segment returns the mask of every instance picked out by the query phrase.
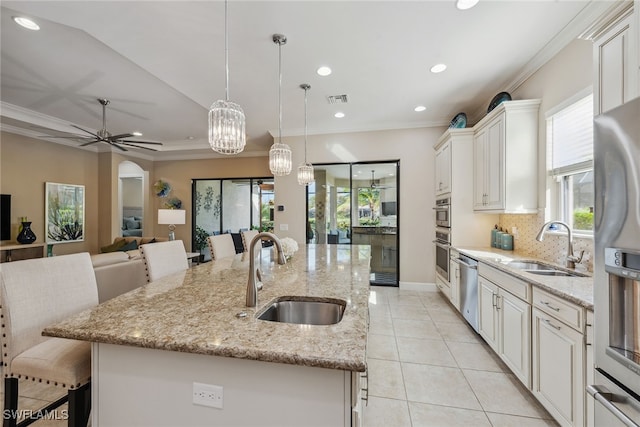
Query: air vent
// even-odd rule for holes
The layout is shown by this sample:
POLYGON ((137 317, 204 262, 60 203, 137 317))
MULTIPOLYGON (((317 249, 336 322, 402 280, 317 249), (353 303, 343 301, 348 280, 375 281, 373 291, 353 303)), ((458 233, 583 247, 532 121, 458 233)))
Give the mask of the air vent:
POLYGON ((347 96, 348 95, 344 94, 342 95, 338 95, 328 96, 328 100, 330 104, 343 104, 348 102, 347 96))

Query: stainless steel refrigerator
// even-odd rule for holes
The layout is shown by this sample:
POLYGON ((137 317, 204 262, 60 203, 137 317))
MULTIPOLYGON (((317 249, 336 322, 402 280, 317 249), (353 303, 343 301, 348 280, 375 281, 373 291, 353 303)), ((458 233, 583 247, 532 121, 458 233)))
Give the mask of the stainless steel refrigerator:
POLYGON ((625 104, 596 117, 594 121, 595 221, 594 313, 595 317, 595 384, 588 385, 588 393, 595 398, 595 426, 640 426, 640 97, 625 104))

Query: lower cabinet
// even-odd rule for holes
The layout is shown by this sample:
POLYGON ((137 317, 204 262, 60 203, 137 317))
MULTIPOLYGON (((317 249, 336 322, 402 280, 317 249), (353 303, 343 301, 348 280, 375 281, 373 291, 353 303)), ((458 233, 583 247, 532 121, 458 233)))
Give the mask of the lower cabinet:
POLYGON ((524 385, 530 388, 531 382, 531 351, 530 342, 531 336, 531 306, 480 275, 479 280, 479 324, 480 334, 501 358, 524 385))
POLYGON ((447 282, 441 277, 437 274, 436 275, 436 285, 438 288, 448 300, 451 300, 451 288, 449 282, 447 282))
POLYGON ((451 295, 450 300, 451 302, 457 310, 460 310, 460 271, 459 264, 453 260, 458 257, 456 256, 454 259, 452 255, 450 262, 450 267, 449 271, 450 279, 449 283, 450 285, 450 293, 451 295))
POLYGON ((540 402, 561 426, 585 426, 585 344, 583 332, 569 325, 562 316, 563 312, 568 312, 572 318, 577 319, 571 309, 582 310, 578 307, 572 307, 567 303, 560 303, 549 298, 542 292, 538 293, 534 292, 533 325, 533 393, 540 402))

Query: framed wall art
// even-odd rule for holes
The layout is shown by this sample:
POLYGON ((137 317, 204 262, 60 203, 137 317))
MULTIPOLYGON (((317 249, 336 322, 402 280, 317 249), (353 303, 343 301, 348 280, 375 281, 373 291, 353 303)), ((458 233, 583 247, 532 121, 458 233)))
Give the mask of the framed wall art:
POLYGON ((84 195, 85 187, 81 185, 66 184, 46 182, 45 197, 45 220, 46 242, 49 244, 75 242, 84 240, 84 195))

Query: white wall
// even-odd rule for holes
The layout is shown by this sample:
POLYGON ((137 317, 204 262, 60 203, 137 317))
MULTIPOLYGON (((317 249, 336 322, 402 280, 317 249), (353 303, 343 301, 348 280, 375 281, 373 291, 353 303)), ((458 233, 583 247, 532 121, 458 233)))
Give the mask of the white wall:
MULTIPOLYGON (((307 158, 310 163, 338 163, 364 161, 400 160, 399 226, 400 240, 400 283, 431 283, 435 282, 434 249, 432 243, 434 236, 434 220, 432 208, 434 204, 434 154, 433 145, 445 130, 444 128, 419 128, 372 132, 358 132, 341 134, 313 135, 308 137, 307 158)), ((275 204, 284 206, 285 210, 281 212, 276 209, 275 216, 275 232, 282 237, 291 237, 300 243, 305 242, 305 188, 297 183, 297 166, 304 161, 303 137, 289 137, 282 140, 292 147, 293 155, 293 170, 290 175, 283 177, 275 177, 275 204), (283 224, 289 230, 281 230, 283 224)))

